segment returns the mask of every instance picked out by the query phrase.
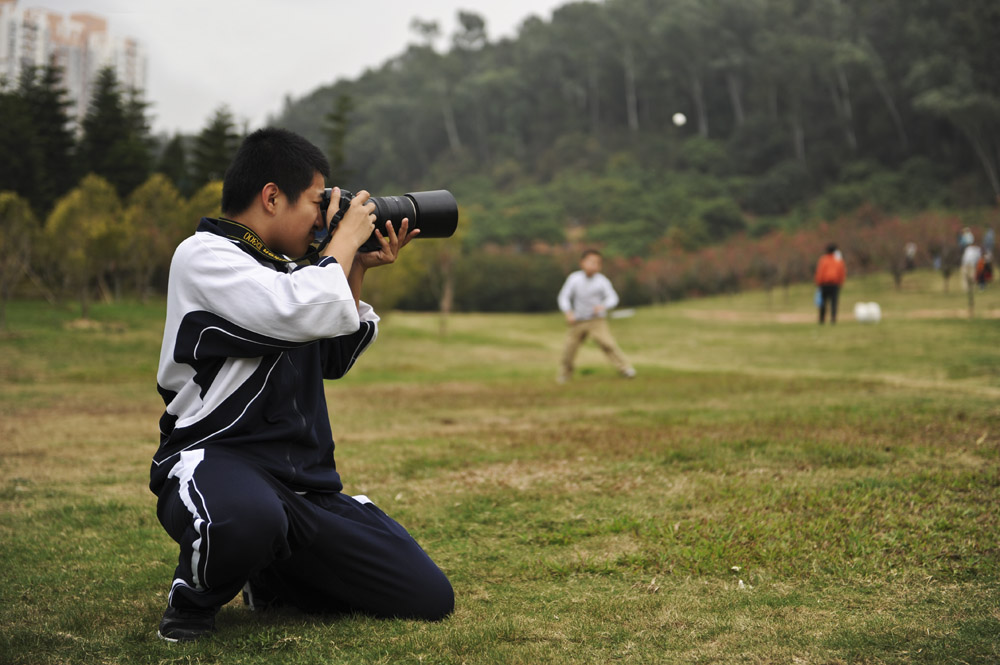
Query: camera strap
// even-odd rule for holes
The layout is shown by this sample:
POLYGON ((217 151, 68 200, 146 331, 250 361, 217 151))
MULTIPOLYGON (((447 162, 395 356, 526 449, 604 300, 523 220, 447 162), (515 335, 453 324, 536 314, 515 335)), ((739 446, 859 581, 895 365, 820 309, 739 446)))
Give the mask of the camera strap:
POLYGON ((218 218, 219 227, 223 232, 224 236, 239 243, 250 250, 255 255, 282 270, 290 263, 294 262, 270 250, 255 231, 240 223, 224 218, 218 218))
POLYGON ((270 250, 256 232, 241 223, 221 217, 216 220, 225 237, 237 242, 248 249, 257 257, 273 265, 278 269, 284 271, 289 264, 295 265, 301 263, 315 263, 318 255, 329 241, 330 234, 310 252, 302 257, 295 259, 288 259, 270 250))

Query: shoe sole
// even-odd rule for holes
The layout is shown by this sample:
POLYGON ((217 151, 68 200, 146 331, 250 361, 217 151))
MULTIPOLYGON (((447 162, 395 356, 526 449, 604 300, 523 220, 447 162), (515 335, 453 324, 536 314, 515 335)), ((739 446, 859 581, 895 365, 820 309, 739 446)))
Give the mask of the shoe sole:
POLYGON ((187 638, 178 638, 165 636, 158 629, 157 633, 157 637, 169 643, 189 643, 198 641, 211 635, 214 631, 208 631, 199 635, 187 638))

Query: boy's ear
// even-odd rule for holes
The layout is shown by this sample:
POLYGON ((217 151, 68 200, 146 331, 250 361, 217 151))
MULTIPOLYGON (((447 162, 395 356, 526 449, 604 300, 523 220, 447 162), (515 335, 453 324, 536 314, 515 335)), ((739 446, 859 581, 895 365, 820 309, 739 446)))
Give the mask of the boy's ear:
POLYGON ((277 209, 277 200, 281 193, 276 184, 272 182, 268 182, 262 189, 260 193, 261 198, 261 202, 265 210, 272 215, 276 213, 277 209))

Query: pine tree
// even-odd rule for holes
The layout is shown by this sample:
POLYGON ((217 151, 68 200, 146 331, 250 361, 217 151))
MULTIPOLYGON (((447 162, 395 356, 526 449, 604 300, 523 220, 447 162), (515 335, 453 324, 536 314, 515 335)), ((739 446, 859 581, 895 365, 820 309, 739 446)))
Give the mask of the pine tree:
POLYGON ((207 125, 195 139, 192 157, 192 171, 195 188, 211 182, 222 180, 229 165, 239 146, 242 137, 237 131, 232 115, 227 106, 223 105, 217 109, 207 125))
POLYGON ((115 165, 109 160, 113 147, 118 141, 125 124, 125 119, 120 90, 114 70, 109 67, 104 69, 99 73, 96 85, 85 116, 82 122, 82 135, 78 153, 79 175, 94 173, 107 176, 116 171, 115 165))
POLYGON ((180 134, 175 134, 166 145, 155 169, 156 172, 166 175, 184 198, 189 198, 194 190, 188 160, 184 137, 180 134))
POLYGON ((107 66, 99 74, 94 93, 82 124, 83 134, 78 152, 79 172, 83 175, 92 173, 100 175, 112 183, 120 196, 125 196, 148 178, 151 165, 148 130, 145 118, 146 105, 134 91, 124 98, 113 69, 107 66))
POLYGON ((38 200, 40 196, 38 189, 42 176, 42 155, 34 138, 34 127, 23 96, 5 86, 5 81, 0 79, 0 184, 0 189, 16 192, 21 197, 30 201, 38 200))
POLYGON ((73 186, 73 153, 75 142, 72 131, 69 110, 71 103, 67 98, 67 92, 62 86, 62 70, 56 66, 50 65, 45 67, 27 70, 21 81, 20 93, 32 128, 33 146, 37 150, 40 170, 39 179, 30 197, 33 208, 41 218, 55 205, 55 201, 73 186))
POLYGON ((118 187, 119 193, 123 197, 132 192, 146 181, 152 172, 153 160, 152 155, 154 146, 146 113, 150 104, 142 98, 141 91, 131 88, 124 97, 123 106, 127 132, 120 143, 122 166, 127 168, 128 176, 123 178, 118 187))
POLYGON ((333 110, 325 116, 323 130, 327 140, 327 154, 331 169, 330 182, 339 185, 347 181, 350 176, 350 171, 346 166, 346 150, 345 145, 351 113, 355 107, 352 97, 347 93, 339 95, 336 99, 333 110))

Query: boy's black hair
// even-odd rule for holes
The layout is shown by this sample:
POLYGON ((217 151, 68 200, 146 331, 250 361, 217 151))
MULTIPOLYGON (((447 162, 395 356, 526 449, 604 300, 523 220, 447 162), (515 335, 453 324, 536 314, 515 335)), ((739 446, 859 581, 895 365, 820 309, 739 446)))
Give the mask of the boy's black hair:
POLYGON ((302 136, 287 130, 275 128, 266 128, 255 131, 245 138, 227 170, 224 179, 221 205, 223 213, 229 216, 238 215, 249 208, 253 200, 268 182, 274 182, 291 203, 295 203, 302 192, 310 186, 317 172, 328 178, 330 174, 329 163, 322 151, 302 136))
POLYGON ((838 247, 835 243, 829 243, 826 248, 826 253, 831 254, 832 254, 837 251, 838 247))

